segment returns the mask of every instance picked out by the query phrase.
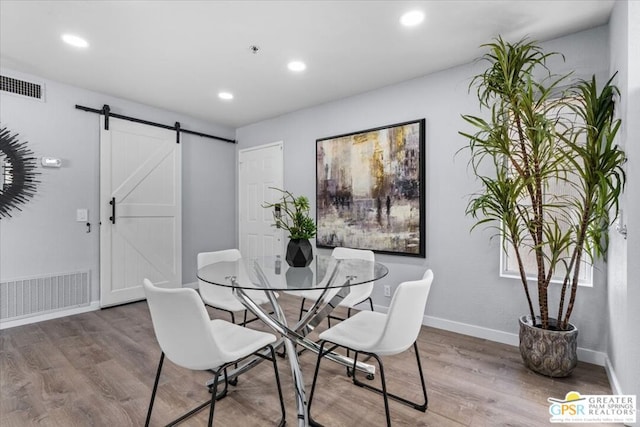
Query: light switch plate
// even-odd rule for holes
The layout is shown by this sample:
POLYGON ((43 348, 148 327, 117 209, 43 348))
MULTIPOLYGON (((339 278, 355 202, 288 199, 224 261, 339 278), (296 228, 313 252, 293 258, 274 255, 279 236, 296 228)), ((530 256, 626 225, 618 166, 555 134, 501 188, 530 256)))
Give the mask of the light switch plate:
POLYGON ((86 209, 77 209, 76 214, 76 221, 81 222, 86 222, 88 218, 88 210, 86 209))

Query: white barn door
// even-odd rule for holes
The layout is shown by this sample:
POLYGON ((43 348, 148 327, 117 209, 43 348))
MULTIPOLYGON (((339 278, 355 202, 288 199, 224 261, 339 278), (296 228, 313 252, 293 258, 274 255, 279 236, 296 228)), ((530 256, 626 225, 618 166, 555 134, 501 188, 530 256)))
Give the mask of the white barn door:
POLYGON ((100 305, 104 307, 144 299, 142 282, 145 277, 161 287, 181 287, 181 145, 176 143, 176 132, 169 130, 109 117, 109 130, 104 130, 104 117, 101 117, 100 230, 100 305))
POLYGON ((283 142, 278 142, 238 151, 239 153, 239 248, 243 256, 249 258, 258 256, 283 255, 283 232, 272 226, 273 218, 271 210, 262 208, 262 204, 266 201, 274 201, 280 197, 279 193, 269 187, 283 188, 284 177, 283 154, 283 142))

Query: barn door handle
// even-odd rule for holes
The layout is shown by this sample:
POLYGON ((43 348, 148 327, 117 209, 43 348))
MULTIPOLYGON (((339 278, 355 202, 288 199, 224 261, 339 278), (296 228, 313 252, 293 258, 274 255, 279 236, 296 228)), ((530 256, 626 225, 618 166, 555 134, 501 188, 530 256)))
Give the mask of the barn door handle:
POLYGON ((111 206, 112 216, 108 219, 114 224, 117 222, 115 221, 116 217, 116 204, 115 197, 112 197, 111 201, 109 203, 111 206))

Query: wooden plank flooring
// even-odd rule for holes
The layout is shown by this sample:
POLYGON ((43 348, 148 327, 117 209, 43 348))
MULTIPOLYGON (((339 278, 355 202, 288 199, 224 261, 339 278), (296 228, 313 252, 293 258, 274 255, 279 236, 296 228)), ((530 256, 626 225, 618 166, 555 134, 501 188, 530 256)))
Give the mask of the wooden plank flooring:
MULTIPOLYGON (((131 304, 0 331, 0 426, 143 426, 160 353, 146 303, 131 304)), ((569 379, 551 379, 535 374, 523 368, 517 348, 424 326, 418 339, 429 396, 429 408, 425 414, 392 401, 390 407, 394 426, 549 426, 548 397, 563 398, 568 391, 576 390, 583 394, 611 394, 604 368, 581 362, 569 379)), ((353 385, 342 367, 325 360, 312 410, 313 417, 327 426, 384 426, 384 409, 381 397, 353 385)), ((237 387, 230 387, 228 396, 216 405, 215 424, 221 426, 273 426, 280 417, 271 365, 264 363, 240 377, 237 387)), ((152 418, 152 425, 162 425, 208 399, 208 390, 202 385, 211 377, 208 373, 185 370, 166 361, 152 418)), ((390 390, 418 401, 420 395, 419 381, 416 377, 415 357, 412 350, 400 355, 384 359, 390 390)), ((286 405, 288 426, 297 426, 291 376, 287 361, 278 359, 286 405)), ((300 357, 309 391, 315 362, 315 354, 304 352, 300 357)), ((297 317, 299 299, 282 294, 288 317, 297 317)), ((207 425, 207 409, 183 424, 189 426, 207 425)), ((211 316, 228 319, 228 314, 210 309, 211 316)), ((258 321, 250 327, 267 330, 258 321)), ((372 383, 380 385, 377 377, 372 383)))

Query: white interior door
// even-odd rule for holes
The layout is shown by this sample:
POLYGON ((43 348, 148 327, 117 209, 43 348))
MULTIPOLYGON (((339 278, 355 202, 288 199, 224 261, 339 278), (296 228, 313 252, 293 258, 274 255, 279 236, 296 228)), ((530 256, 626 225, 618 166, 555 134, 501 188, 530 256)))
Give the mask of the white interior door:
POLYGON ((104 130, 104 117, 101 118, 100 222, 100 272, 101 306, 116 305, 145 298, 141 282, 147 277, 155 284, 165 287, 181 287, 181 145, 176 143, 176 132, 169 130, 109 117, 109 130, 104 130), (115 206, 110 203, 115 200, 115 206))
POLYGON ((239 248, 244 257, 252 257, 270 255, 283 255, 283 232, 272 226, 273 218, 271 210, 262 207, 265 201, 274 201, 280 197, 279 193, 269 187, 283 188, 284 175, 283 158, 283 142, 278 142, 239 151, 239 248))

